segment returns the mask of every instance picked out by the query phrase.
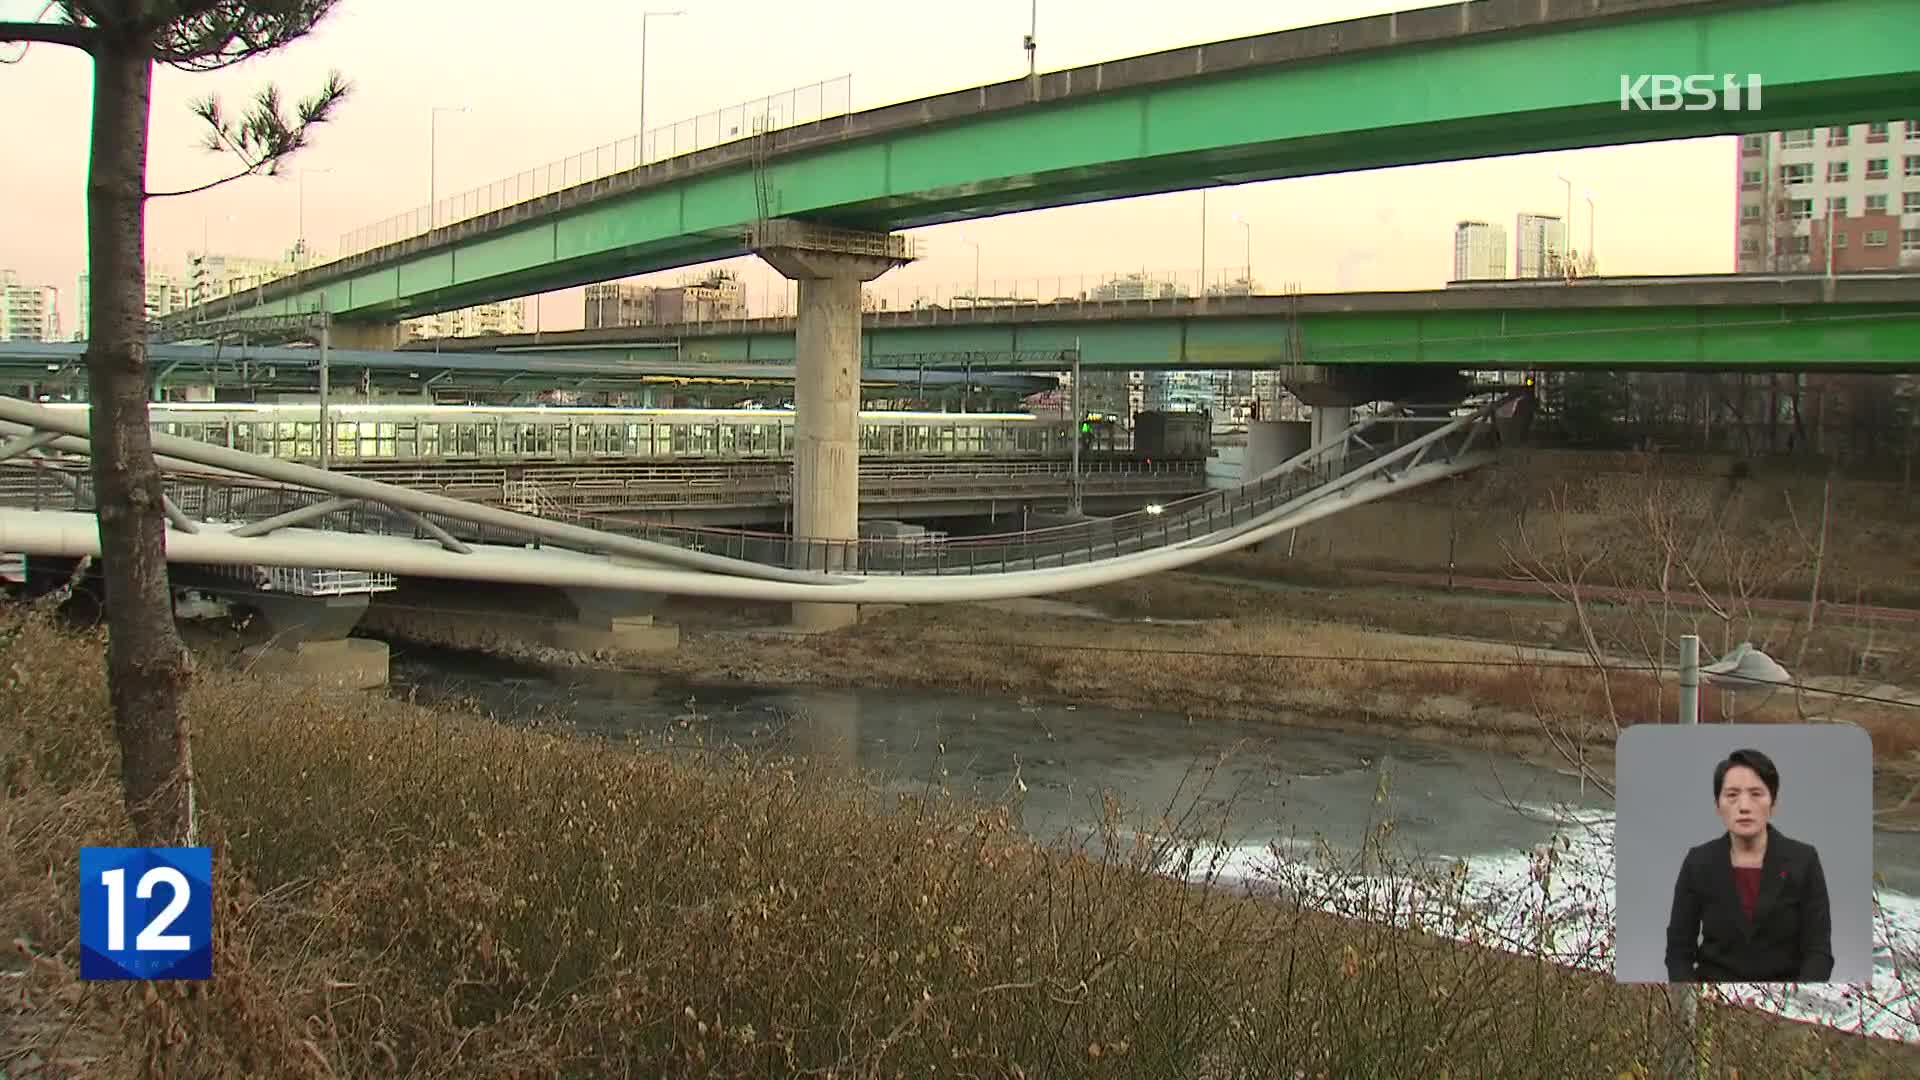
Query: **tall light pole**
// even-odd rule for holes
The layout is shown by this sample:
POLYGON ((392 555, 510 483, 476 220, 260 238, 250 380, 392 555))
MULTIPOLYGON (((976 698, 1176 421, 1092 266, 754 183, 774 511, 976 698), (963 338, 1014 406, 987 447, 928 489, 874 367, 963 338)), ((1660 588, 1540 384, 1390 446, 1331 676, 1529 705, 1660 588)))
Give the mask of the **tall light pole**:
POLYGON ((430 182, 429 231, 437 227, 437 126, 438 116, 443 112, 467 113, 470 108, 465 105, 458 106, 434 106, 431 113, 430 128, 430 182))
POLYGON ((1032 0, 1030 16, 1030 30, 1024 39, 1023 46, 1027 54, 1029 65, 1028 75, 1030 82, 1037 76, 1036 59, 1037 39, 1037 12, 1038 0, 1032 0))
POLYGON ((1589 245, 1587 255, 1588 264, 1591 272, 1597 273, 1597 261, 1595 253, 1595 202, 1593 194, 1590 190, 1585 193, 1585 199, 1589 208, 1589 245))
POLYGON ((296 243, 296 264, 306 256, 307 250, 304 237, 304 190, 306 176, 310 173, 331 173, 331 168, 302 168, 299 173, 299 198, 298 225, 296 243))
POLYGON ((1245 232, 1246 258, 1246 281, 1247 295, 1251 296, 1253 292, 1253 280, 1251 260, 1251 241, 1252 229, 1251 224, 1241 213, 1234 213, 1233 218, 1234 222, 1241 224, 1245 232))
POLYGON ((646 100, 647 22, 652 17, 672 17, 686 14, 684 10, 656 11, 643 12, 641 16, 642 28, 640 48, 639 95, 639 122, 640 128, 638 154, 638 164, 645 164, 647 160, 647 131, 645 122, 646 100))
POLYGON ((1571 221, 1572 185, 1570 180, 1563 176, 1556 176, 1566 187, 1566 210, 1563 222, 1563 242, 1560 257, 1562 273, 1565 273, 1568 254, 1567 250, 1571 237, 1571 221))
POLYGON ((1203 187, 1201 191, 1200 256, 1200 288, 1199 299, 1201 303, 1205 302, 1207 295, 1206 272, 1208 211, 1207 203, 1208 189, 1203 187))

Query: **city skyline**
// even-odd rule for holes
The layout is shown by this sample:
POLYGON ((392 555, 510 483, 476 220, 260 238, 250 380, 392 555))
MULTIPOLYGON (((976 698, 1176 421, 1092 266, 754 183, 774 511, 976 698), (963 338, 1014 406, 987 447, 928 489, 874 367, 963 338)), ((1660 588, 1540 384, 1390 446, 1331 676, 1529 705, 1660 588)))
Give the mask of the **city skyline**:
MULTIPOLYGON (((149 211, 149 263, 184 264, 188 250, 272 258, 301 238, 324 253, 338 250, 342 234, 425 205, 430 187, 445 197, 631 134, 637 129, 636 9, 587 40, 560 20, 497 33, 487 15, 505 6, 420 1, 403 12, 365 0, 346 0, 311 38, 269 57, 214 75, 156 71, 150 172, 155 187, 188 186, 217 175, 229 163, 202 151, 187 101, 211 91, 234 103, 271 81, 290 97, 308 93, 332 66, 342 67, 357 91, 279 178, 249 178, 190 198, 154 200, 149 211), (572 54, 565 91, 528 57, 572 54), (410 48, 428 37, 439 43, 432 53, 410 48)), ((1611 274, 1731 271, 1732 204, 1725 171, 1738 143, 1730 137, 1399 168, 1213 189, 1204 248, 1209 282, 1251 272, 1264 289, 1290 282, 1307 291, 1440 288, 1450 276, 1451 255, 1439 241, 1461 218, 1511 222, 1517 212, 1557 213, 1566 175, 1597 199, 1599 246, 1611 274), (1656 198, 1644 178, 1664 176, 1656 198)), ((849 3, 810 13, 745 1, 688 5, 686 16, 655 21, 651 34, 646 112, 649 129, 743 100, 850 74, 854 110, 1024 75, 1027 0, 985 2, 965 24, 941 25, 942 50, 879 48, 883 43, 924 39, 925 19, 880 5, 849 3), (748 77, 707 76, 717 62, 748 77)), ((972 282, 1018 278, 1089 277, 1139 270, 1199 277, 1201 194, 1186 191, 915 230, 926 256, 875 284, 899 294, 972 282)), ((40 104, 19 118, 19 137, 42 150, 3 212, 10 248, 0 258, 26 280, 61 285, 62 325, 76 325, 72 285, 84 269, 86 148, 90 62, 72 51, 35 47, 0 84, 40 104)), ((1312 0, 1278 17, 1256 3, 1223 3, 1201 13, 1057 0, 1039 5, 1038 62, 1043 71, 1204 42, 1431 5, 1387 0, 1312 0)), ((582 324, 582 288, 549 294, 529 312, 529 323, 559 330, 582 324)), ((785 285, 756 258, 717 263, 740 273, 750 303, 785 285)), ((40 5, 0 0, 0 17, 31 18, 40 5)), ((1574 232, 1585 233, 1585 205, 1575 208, 1574 232)), ((636 280, 665 282, 685 267, 636 280)))

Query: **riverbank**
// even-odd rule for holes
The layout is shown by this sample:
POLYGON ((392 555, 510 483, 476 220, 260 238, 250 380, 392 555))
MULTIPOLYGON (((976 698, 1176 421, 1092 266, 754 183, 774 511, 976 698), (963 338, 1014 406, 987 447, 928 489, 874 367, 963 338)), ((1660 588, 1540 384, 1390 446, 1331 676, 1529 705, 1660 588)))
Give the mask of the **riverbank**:
MULTIPOLYGON (((216 851, 216 979, 202 985, 80 985, 71 866, 77 846, 128 842, 116 790, 99 637, 0 615, 0 750, 8 798, 0 801, 0 928, 11 940, 0 1042, 87 1076, 478 1076, 961 1073, 1058 1076, 1647 1075, 1670 1037, 1659 993, 1476 944, 1330 917, 1301 898, 1285 903, 1187 887, 1149 872, 1165 851, 1130 847, 1114 822, 1084 851, 1045 851, 1016 836, 1002 815, 940 799, 888 807, 866 790, 775 761, 683 759, 502 725, 366 694, 270 686, 209 662, 189 696, 205 835, 216 851)), ((1716 1069, 1890 1078, 1920 1068, 1920 1050, 1716 1005, 1708 1008, 1716 1069)))
MULTIPOLYGON (((469 592, 416 583, 376 600, 362 626, 393 640, 484 651, 539 663, 612 667, 695 683, 890 688, 984 693, 1230 720, 1260 720, 1471 747, 1571 769, 1570 747, 1599 775, 1610 776, 1615 727, 1672 717, 1678 690, 1634 671, 1598 673, 1581 655, 1512 641, 1564 641, 1566 614, 1533 603, 1499 608, 1482 599, 1253 586, 1173 573, 1055 598, 890 609, 872 613, 855 629, 815 637, 778 630, 782 607, 675 600, 661 616, 683 627, 677 652, 589 657, 523 644, 540 638, 536 624, 569 614, 558 594, 532 588, 487 594, 484 616, 469 592), (1481 639, 1439 636, 1476 628, 1481 639), (1379 625, 1413 626, 1420 633, 1395 633, 1379 625)), ((1730 705, 1743 722, 1789 722, 1802 716, 1860 724, 1874 736, 1880 809, 1898 807, 1920 779, 1920 731, 1911 709, 1844 698, 1784 694, 1730 705)), ((1885 827, 1920 826, 1920 809, 1909 805, 1880 819, 1885 827)), ((1711 691, 1702 701, 1709 719, 1728 703, 1711 691)), ((1841 687, 1856 692, 1890 689, 1870 681, 1841 687)), ((1594 618, 1626 620, 1631 613, 1596 612, 1594 618)))

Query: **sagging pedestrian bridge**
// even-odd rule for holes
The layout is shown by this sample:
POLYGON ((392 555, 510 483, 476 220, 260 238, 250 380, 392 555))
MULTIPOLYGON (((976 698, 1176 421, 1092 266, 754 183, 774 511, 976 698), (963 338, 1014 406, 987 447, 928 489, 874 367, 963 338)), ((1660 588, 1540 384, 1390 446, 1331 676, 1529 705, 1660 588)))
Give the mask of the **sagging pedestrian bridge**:
MULTIPOLYGON (((391 589, 397 576, 540 585, 564 589, 581 616, 563 635, 571 648, 672 648, 678 631, 653 619, 660 596, 679 595, 794 603, 797 617, 806 607, 967 602, 1060 593, 1178 568, 1261 542, 1329 515, 1479 467, 1523 436, 1534 412, 1531 393, 1504 392, 1451 409, 1382 411, 1329 435, 1241 484, 1116 516, 997 535, 918 540, 827 540, 627 521, 580 514, 544 518, 165 434, 154 435, 154 451, 163 471, 168 562, 221 575, 253 592, 289 664, 370 685, 386 681, 385 646, 346 638, 373 592, 391 589)), ((0 474, 31 477, 33 483, 0 482, 0 551, 54 559, 99 558, 101 551, 88 459, 92 449, 85 416, 0 396, 0 474)))

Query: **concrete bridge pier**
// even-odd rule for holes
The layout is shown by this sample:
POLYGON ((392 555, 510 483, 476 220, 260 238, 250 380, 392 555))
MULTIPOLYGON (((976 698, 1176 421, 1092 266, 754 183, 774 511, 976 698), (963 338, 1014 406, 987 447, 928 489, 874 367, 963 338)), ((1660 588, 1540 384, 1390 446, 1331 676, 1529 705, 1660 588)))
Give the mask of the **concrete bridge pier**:
POLYGON ((268 636, 266 642, 249 650, 252 669, 257 672, 355 689, 372 689, 387 686, 389 675, 389 648, 384 642, 348 637, 369 606, 369 592, 313 596, 285 593, 259 593, 242 602, 258 611, 268 636))
POLYGON ((1310 411, 1310 425, 1309 446, 1317 446, 1333 438, 1352 425, 1354 408, 1350 406, 1314 405, 1310 411))
POLYGON ((1243 467, 1242 482, 1249 482, 1310 448, 1310 426, 1307 421, 1249 421, 1243 467))
MULTIPOLYGON (((860 377, 862 328, 861 285, 912 259, 906 238, 883 233, 858 232, 777 219, 760 228, 753 241, 756 252, 779 273, 799 284, 794 395, 795 421, 793 531, 797 566, 830 572, 847 569, 858 534, 860 377)), ((794 628, 804 631, 827 631, 853 625, 859 619, 858 605, 798 603, 793 605, 794 628)))
POLYGON ((679 630, 674 624, 655 621, 665 601, 664 596, 627 590, 566 588, 565 592, 579 615, 575 622, 555 624, 551 634, 555 647, 589 654, 605 650, 625 652, 664 652, 676 649, 679 643, 679 630))

